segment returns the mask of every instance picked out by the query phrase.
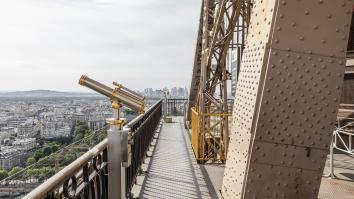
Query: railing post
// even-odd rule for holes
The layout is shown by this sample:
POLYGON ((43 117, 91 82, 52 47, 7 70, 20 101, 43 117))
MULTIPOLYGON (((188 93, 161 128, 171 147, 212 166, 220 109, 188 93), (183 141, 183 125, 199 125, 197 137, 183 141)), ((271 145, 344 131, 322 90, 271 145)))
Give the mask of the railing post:
MULTIPOLYGON (((104 199, 108 199, 108 174, 107 176, 108 172, 108 164, 101 172, 101 178, 102 182, 101 180, 102 186, 102 198, 104 199)), ((108 150, 107 148, 105 149, 103 151, 103 155, 102 159, 103 161, 101 162, 104 162, 108 163, 108 150)), ((107 146, 108 148, 108 138, 107 140, 107 146)))
POLYGON ((168 105, 167 102, 168 104, 167 100, 168 102, 167 95, 165 95, 163 102, 163 117, 165 122, 166 120, 166 118, 168 114, 168 105))
POLYGON ((85 164, 83 167, 83 180, 87 185, 86 184, 86 189, 84 191, 84 196, 85 198, 89 198, 91 196, 89 195, 93 193, 91 192, 95 190, 90 190, 91 186, 89 178, 89 174, 90 176, 89 171, 88 164, 85 164))
POLYGON ((334 149, 336 145, 336 142, 337 130, 334 130, 332 140, 330 147, 330 173, 325 177, 331 177, 329 178, 335 179, 336 177, 334 173, 334 149))
MULTIPOLYGON (((334 173, 334 141, 333 139, 330 147, 330 176, 328 176, 332 178, 332 179, 336 178, 335 174, 334 173)), ((337 134, 333 135, 336 136, 336 135, 337 134)))

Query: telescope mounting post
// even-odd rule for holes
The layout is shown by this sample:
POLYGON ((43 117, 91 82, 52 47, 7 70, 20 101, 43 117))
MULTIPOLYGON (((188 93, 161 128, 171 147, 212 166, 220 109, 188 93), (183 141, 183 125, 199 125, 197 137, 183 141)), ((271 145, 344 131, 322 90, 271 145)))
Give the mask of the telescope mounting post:
POLYGON ((108 161, 109 167, 108 167, 110 175, 108 179, 109 181, 109 194, 108 198, 110 199, 114 198, 123 199, 127 198, 126 194, 125 181, 125 167, 128 167, 123 163, 125 163, 124 159, 125 159, 123 154, 127 152, 128 148, 126 141, 127 137, 129 133, 130 129, 122 128, 126 122, 125 118, 121 118, 120 111, 122 107, 121 103, 116 100, 111 100, 111 107, 113 111, 113 118, 108 119, 106 120, 110 127, 108 131, 108 161))
POLYGON ((113 117, 106 120, 110 127, 108 131, 108 170, 110 175, 108 179, 109 183, 109 192, 108 198, 111 199, 113 198, 124 199, 126 198, 125 187, 125 183, 121 181, 125 178, 125 169, 122 164, 122 153, 124 150, 124 144, 122 144, 122 135, 124 135, 123 125, 125 124, 125 119, 121 118, 120 115, 121 104, 115 100, 111 100, 111 106, 113 113, 113 117))
POLYGON ((123 126, 124 125, 126 121, 125 119, 120 117, 120 108, 122 107, 121 105, 118 101, 112 100, 111 103, 111 107, 113 111, 113 118, 110 118, 106 120, 107 123, 111 125, 114 125, 118 130, 122 130, 123 126))
POLYGON ((109 130, 107 131, 108 137, 108 188, 108 199, 127 199, 125 176, 126 168, 131 165, 131 147, 132 143, 131 141, 132 137, 131 132, 129 127, 124 127, 126 120, 121 118, 120 111, 123 105, 138 113, 144 113, 145 105, 145 97, 130 89, 113 81, 114 88, 109 87, 86 76, 82 75, 79 81, 79 84, 87 87, 107 97, 111 100, 111 105, 113 112, 113 118, 107 119, 106 121, 110 126, 109 130))

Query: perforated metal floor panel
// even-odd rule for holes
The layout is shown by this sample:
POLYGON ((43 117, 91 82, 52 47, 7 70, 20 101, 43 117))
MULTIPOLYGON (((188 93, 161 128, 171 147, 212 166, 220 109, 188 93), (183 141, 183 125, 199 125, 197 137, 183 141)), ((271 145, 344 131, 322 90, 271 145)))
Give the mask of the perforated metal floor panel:
MULTIPOLYGON (((349 155, 343 154, 334 154, 334 172, 336 176, 336 179, 332 179, 328 177, 323 177, 321 183, 320 189, 318 197, 320 199, 350 199, 354 198, 354 157, 349 155)), ((324 172, 324 176, 328 176, 330 173, 330 155, 327 158, 326 166, 324 172)))
POLYGON ((233 113, 233 118, 228 157, 224 177, 222 191, 224 198, 317 198, 322 174, 337 112, 345 64, 345 57, 353 0, 256 0, 254 5, 249 32, 242 62, 233 113))
POLYGON ((142 187, 140 198, 158 198, 163 199, 174 198, 215 198, 217 193, 212 193, 208 190, 212 190, 206 182, 201 170, 195 159, 188 136, 188 134, 184 128, 183 118, 179 117, 173 117, 173 123, 164 123, 154 152, 149 166, 147 175, 142 187))

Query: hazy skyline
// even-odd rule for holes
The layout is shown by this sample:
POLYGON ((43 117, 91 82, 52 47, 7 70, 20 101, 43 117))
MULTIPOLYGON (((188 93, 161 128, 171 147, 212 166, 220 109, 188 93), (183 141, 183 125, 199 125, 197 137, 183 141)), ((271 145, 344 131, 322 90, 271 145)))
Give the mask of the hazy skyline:
POLYGON ((136 90, 141 90, 148 87, 157 88, 179 86, 189 86, 196 40, 200 8, 200 1, 177 0, 132 0, 126 1, 118 0, 2 0, 0 6, 0 90, 22 90, 45 89, 65 91, 88 91, 77 84, 79 77, 84 74, 108 84, 114 80, 136 90))

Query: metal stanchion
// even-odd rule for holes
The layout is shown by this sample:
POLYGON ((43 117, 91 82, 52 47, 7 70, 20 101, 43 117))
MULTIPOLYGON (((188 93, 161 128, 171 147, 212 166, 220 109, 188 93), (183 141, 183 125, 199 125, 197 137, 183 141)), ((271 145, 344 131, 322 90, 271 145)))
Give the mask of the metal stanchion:
POLYGON ((333 178, 332 179, 336 178, 335 174, 334 173, 334 142, 332 141, 330 148, 330 173, 329 177, 333 178))
POLYGON ((119 114, 120 104, 117 102, 112 102, 112 108, 114 113, 114 117, 110 119, 107 119, 107 123, 111 124, 110 125, 110 129, 108 131, 108 174, 109 172, 108 179, 108 199, 125 199, 126 197, 124 183, 121 182, 121 178, 125 180, 125 169, 122 169, 122 136, 123 132, 122 128, 124 123, 124 120, 120 118, 119 114))
POLYGON ((334 151, 335 145, 336 133, 336 129, 333 133, 332 141, 330 147, 330 172, 327 176, 326 174, 325 177, 329 177, 333 179, 337 178, 336 177, 334 173, 334 151))
POLYGON ((121 131, 114 127, 110 127, 112 128, 108 130, 108 174, 109 172, 108 179, 108 198, 110 199, 117 198, 121 199, 124 194, 122 194, 122 189, 120 180, 122 177, 121 160, 121 156, 116 154, 121 154, 121 150, 120 141, 121 131))

